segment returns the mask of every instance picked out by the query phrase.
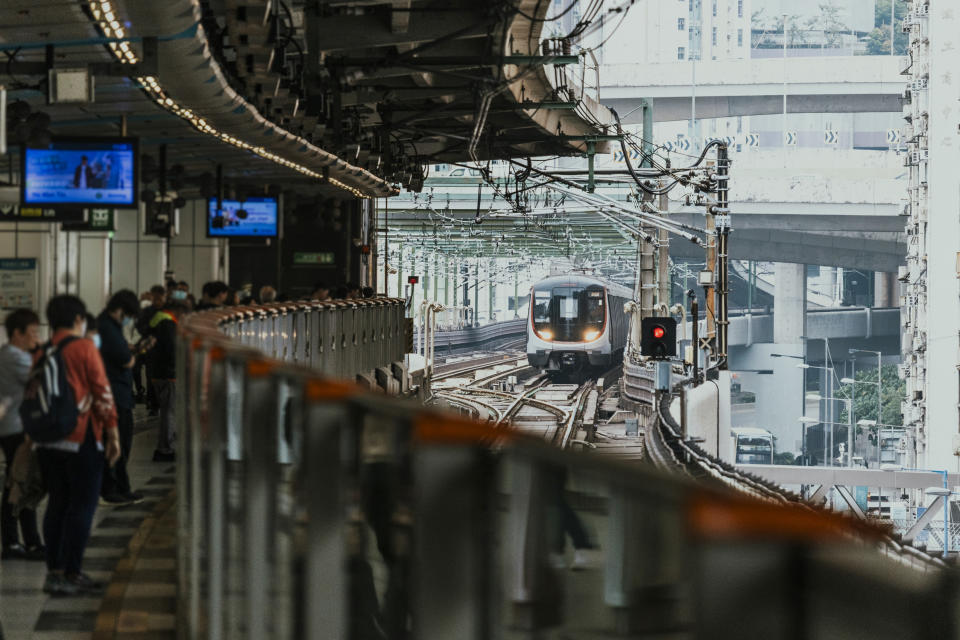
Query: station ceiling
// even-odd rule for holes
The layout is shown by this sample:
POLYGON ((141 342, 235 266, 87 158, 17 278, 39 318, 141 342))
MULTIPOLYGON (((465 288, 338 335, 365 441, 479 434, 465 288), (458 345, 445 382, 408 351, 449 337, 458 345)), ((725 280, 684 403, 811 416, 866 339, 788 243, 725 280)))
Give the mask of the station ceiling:
MULTIPOLYGON (((203 187, 220 164, 229 183, 240 189, 260 189, 271 183, 306 194, 387 196, 399 185, 418 187, 426 164, 440 161, 580 153, 586 148, 582 137, 604 133, 611 121, 609 112, 585 95, 576 95, 576 109, 551 109, 547 104, 572 97, 554 88, 552 76, 563 79, 564 69, 539 55, 542 23, 550 4, 537 0, 504 0, 497 2, 416 0, 321 2, 314 0, 163 0, 6 0, 0 4, 0 47, 9 101, 26 101, 31 111, 50 115, 49 133, 56 135, 120 135, 139 136, 143 153, 155 156, 160 145, 168 145, 168 164, 182 166, 181 194, 189 196, 203 187), (95 101, 81 104, 46 104, 49 67, 88 67, 95 77, 95 101)), ((12 142, 37 141, 37 131, 15 130, 12 142)), ((15 173, 15 146, 7 157, 15 173)))

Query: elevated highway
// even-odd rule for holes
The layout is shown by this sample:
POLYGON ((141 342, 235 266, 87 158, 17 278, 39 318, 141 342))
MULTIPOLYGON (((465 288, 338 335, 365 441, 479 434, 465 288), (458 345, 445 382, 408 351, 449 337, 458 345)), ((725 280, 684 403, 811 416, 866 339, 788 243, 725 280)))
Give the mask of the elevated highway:
MULTIPOLYGON (((903 63, 900 57, 877 56, 837 57, 703 61, 689 61, 645 66, 641 75, 635 65, 625 64, 606 65, 601 68, 601 94, 605 103, 624 115, 639 106, 641 98, 652 99, 654 121, 689 120, 695 95, 697 119, 774 114, 783 113, 783 92, 787 93, 787 113, 825 113, 900 112, 904 81, 900 73, 903 63)), ((624 120, 628 123, 641 123, 639 110, 624 120)))

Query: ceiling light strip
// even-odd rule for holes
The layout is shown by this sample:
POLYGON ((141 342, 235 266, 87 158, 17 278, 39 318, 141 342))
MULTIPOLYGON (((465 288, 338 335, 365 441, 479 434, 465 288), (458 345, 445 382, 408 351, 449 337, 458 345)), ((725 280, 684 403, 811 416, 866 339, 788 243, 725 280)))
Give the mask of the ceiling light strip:
MULTIPOLYGON (((141 76, 134 78, 154 101, 159 106, 190 123, 197 131, 218 139, 239 149, 249 151, 263 158, 312 178, 323 179, 323 174, 273 153, 260 146, 251 144, 214 127, 190 109, 180 105, 166 94, 156 78, 152 76, 141 76)), ((122 64, 136 64, 139 60, 127 41, 122 41, 127 36, 123 26, 118 20, 110 0, 88 0, 88 6, 94 19, 105 36, 117 39, 121 41, 108 43, 110 50, 122 64)), ((325 179, 331 184, 350 193, 359 198, 371 198, 360 190, 329 176, 325 179)))

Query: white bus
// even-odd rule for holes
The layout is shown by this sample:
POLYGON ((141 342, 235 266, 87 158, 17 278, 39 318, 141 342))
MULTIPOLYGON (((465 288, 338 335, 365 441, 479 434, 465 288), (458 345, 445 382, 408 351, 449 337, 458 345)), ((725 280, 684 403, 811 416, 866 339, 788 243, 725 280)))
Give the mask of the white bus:
POLYGON ((764 429, 751 427, 737 427, 731 429, 731 446, 730 450, 733 454, 734 464, 773 464, 775 438, 770 432, 764 429))

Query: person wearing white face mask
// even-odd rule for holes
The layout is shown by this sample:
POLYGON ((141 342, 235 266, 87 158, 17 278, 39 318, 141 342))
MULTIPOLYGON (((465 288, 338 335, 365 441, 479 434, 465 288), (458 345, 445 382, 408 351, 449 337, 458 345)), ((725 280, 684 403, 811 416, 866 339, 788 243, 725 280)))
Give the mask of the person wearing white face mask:
POLYGON ((140 502, 143 498, 141 494, 132 491, 126 466, 132 449, 134 396, 132 372, 136 357, 124 334, 124 329, 130 327, 140 312, 139 300, 132 290, 122 290, 114 293, 97 319, 96 325, 98 345, 113 395, 118 415, 118 429, 121 448, 121 457, 113 467, 105 467, 101 491, 100 503, 107 506, 140 502))

